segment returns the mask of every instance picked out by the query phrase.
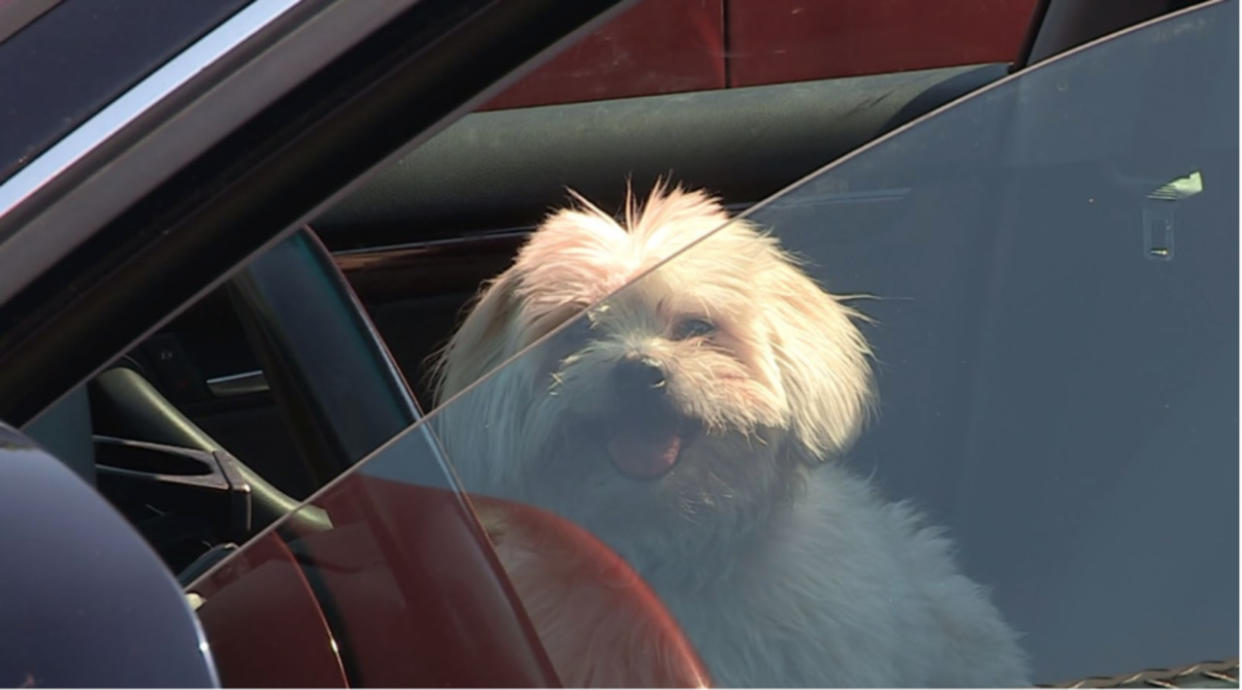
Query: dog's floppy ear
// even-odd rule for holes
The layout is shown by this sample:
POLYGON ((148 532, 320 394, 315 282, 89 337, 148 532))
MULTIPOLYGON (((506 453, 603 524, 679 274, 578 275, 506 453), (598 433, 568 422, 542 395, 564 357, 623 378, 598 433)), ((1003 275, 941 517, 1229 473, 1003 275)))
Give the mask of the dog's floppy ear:
POLYGON ((853 320, 865 317, 843 305, 819 287, 785 255, 766 276, 764 293, 770 297, 763 304, 764 317, 768 323, 774 358, 790 408, 793 431, 812 460, 821 460, 845 451, 856 437, 871 411, 873 401, 872 378, 869 362, 870 348, 853 320))
POLYGON ((515 272, 512 268, 486 284, 469 308, 468 316, 437 357, 432 370, 436 404, 440 404, 501 364, 512 352, 511 323, 519 305, 515 290, 517 282, 515 272))

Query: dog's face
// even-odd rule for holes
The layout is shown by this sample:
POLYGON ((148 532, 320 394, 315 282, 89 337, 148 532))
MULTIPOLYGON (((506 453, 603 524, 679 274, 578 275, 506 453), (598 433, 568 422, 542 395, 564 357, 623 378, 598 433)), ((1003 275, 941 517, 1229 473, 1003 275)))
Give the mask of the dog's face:
POLYGON ((768 238, 743 221, 730 222, 721 205, 701 193, 656 189, 641 210, 629 203, 624 226, 592 206, 555 213, 534 234, 512 267, 489 286, 450 344, 440 364, 441 401, 520 351, 517 359, 451 403, 439 423, 448 452, 470 490, 497 492, 556 510, 616 545, 720 536, 741 529, 792 494, 807 467, 842 450, 852 441, 863 419, 869 398, 868 346, 851 320, 856 314, 822 291, 768 238), (677 254, 714 230, 710 238, 677 254))

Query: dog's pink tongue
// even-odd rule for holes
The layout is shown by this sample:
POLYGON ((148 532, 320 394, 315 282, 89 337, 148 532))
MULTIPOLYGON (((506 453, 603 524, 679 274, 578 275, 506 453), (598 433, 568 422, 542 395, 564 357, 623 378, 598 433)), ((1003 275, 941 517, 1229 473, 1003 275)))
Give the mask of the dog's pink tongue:
POLYGON ((682 440, 680 435, 674 431, 667 433, 636 433, 623 431, 614 435, 608 442, 608 450, 613 463, 623 474, 636 479, 652 479, 660 476, 669 471, 676 463, 681 450, 682 440))

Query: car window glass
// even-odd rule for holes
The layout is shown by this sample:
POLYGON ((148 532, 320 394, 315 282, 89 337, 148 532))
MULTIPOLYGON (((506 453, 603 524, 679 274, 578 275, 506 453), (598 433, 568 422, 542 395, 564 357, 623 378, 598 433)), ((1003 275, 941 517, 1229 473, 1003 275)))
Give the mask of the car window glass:
MULTIPOLYGON (((423 600, 396 581, 414 544, 434 534, 401 491, 469 492, 554 660, 573 644, 540 627, 542 610, 574 611, 577 581, 538 580, 503 555, 510 533, 488 521, 493 501, 517 501, 578 525, 615 550, 660 597, 718 685, 887 684, 1046 682, 1231 656, 1237 649, 1237 202, 1236 73, 1231 73, 1237 5, 1226 3, 1147 26, 1019 75, 831 165, 727 224, 701 197, 683 196, 657 202, 667 215, 646 222, 661 263, 611 270, 614 253, 573 234, 575 223, 617 240, 604 216, 624 218, 623 207, 567 217, 553 243, 494 284, 450 369, 448 402, 307 503, 376 546, 309 561, 383 576, 392 607, 415 607, 423 600), (666 220, 698 218, 671 234, 666 220)), ((247 572, 241 560, 235 570, 199 582, 209 595, 247 572)), ((306 532, 294 529, 271 534, 296 552, 306 532)), ((625 654, 624 646, 608 646, 597 657, 625 654)))
MULTIPOLYGON (((825 163, 936 107, 1007 74, 1036 15, 1034 0, 924 2, 752 2, 748 0, 643 0, 626 6, 476 107, 472 112, 395 164, 378 171, 358 189, 312 222, 330 248, 355 254, 348 260, 373 266, 406 245, 528 228, 572 186, 607 206, 621 202, 617 179, 629 176, 641 187, 671 170, 687 183, 711 187, 740 208, 761 200, 825 163)), ((377 281, 360 270, 350 276, 389 294, 409 295, 410 286, 395 290, 389 274, 377 281)), ((407 339, 406 330, 380 316, 377 320, 388 338, 407 339)), ((407 370, 419 369, 412 357, 401 361, 407 370)))
POLYGON ((460 309, 482 281, 504 270, 525 233, 550 209, 565 203, 570 186, 607 209, 620 208, 626 178, 642 190, 670 171, 680 182, 718 192, 734 210, 746 208, 830 161, 939 106, 1006 75, 1030 23, 1035 3, 1029 0, 999 2, 773 3, 736 0, 645 0, 626 7, 391 166, 378 171, 350 195, 311 221, 316 233, 330 246, 421 400, 431 400, 427 364, 453 328, 460 309))
MULTIPOLYGON (((266 520, 229 507, 240 492, 205 453, 221 450, 257 474, 249 482, 253 499, 259 478, 296 503, 337 475, 342 465, 327 461, 321 446, 332 446, 306 420, 332 407, 315 403, 293 412, 308 391, 288 395, 286 363, 299 357, 265 355, 261 333, 283 331, 269 319, 247 326, 227 288, 208 295, 116 363, 128 371, 105 373, 89 387, 100 473, 99 487, 153 544, 174 571, 189 578, 215 549, 246 541, 266 520), (154 400, 185 418, 146 428, 132 422, 149 412, 125 407, 136 399, 154 400), (157 443, 170 448, 139 448, 133 443, 157 443), (170 432, 170 428, 195 427, 189 435, 170 432)), ((787 93, 784 122, 843 98, 875 102, 872 93, 889 93, 886 104, 867 111, 862 128, 849 119, 850 103, 838 103, 822 126, 847 134, 830 148, 844 152, 875 134, 927 92, 950 83, 964 91, 1001 75, 1004 64, 954 66, 1006 60, 1012 46, 932 58, 911 53, 905 62, 876 62, 877 52, 853 54, 852 62, 832 57, 811 71, 787 75, 777 67, 788 45, 827 40, 845 24, 856 26, 855 36, 909 28, 922 11, 909 6, 878 15, 843 6, 808 23, 815 30, 792 33, 787 19, 804 14, 797 6, 773 7, 764 16, 775 22, 759 36, 735 37, 753 20, 756 8, 741 2, 638 2, 482 107, 483 111, 419 150, 440 177, 435 155, 478 164, 490 173, 507 166, 500 159, 528 160, 519 142, 541 147, 564 132, 563 121, 521 106, 614 98, 600 110, 610 120, 644 122, 654 132, 670 110, 641 96, 693 90, 708 98, 745 91, 728 87, 803 80, 821 80, 800 94, 787 93), (552 124, 538 131, 523 128, 545 119, 552 124), (734 78, 742 63, 750 77, 734 78), (502 150, 480 155, 498 141, 502 150), (511 136, 515 121, 523 136, 511 136)), ((336 257, 406 371, 418 398, 430 405, 432 396, 423 362, 451 329, 456 312, 482 274, 503 268, 513 237, 488 250, 460 239, 464 220, 458 188, 433 188, 407 176, 404 161, 393 168, 400 191, 376 205, 366 193, 342 217, 350 244, 362 248, 336 257), (442 246, 460 262, 428 277, 426 249, 416 243, 427 228, 451 240, 442 246), (387 260, 404 249, 419 257, 408 281, 390 281, 391 269, 368 275, 373 259, 387 260), (389 201, 435 206, 444 194, 454 199, 445 224, 389 201), (379 240, 380 232, 402 243, 395 248, 379 240)), ((728 103, 696 102, 669 121, 694 122, 697 129, 734 120, 754 122, 775 133, 784 130, 781 120, 770 120, 769 95, 752 91, 728 103)), ((502 198, 515 199, 529 222, 544 208, 540 195, 561 196, 568 176, 538 178, 523 172, 501 175, 502 198), (538 194, 520 187, 534 179, 538 194)), ((964 36, 1003 24, 1011 39, 1021 34, 1030 0, 1016 0, 1005 10, 943 34, 926 36, 928 44, 967 46, 964 36)), ((300 294, 280 306, 264 306, 270 317, 292 312, 300 305, 326 305, 340 297, 320 293, 323 284, 295 284, 294 278, 275 271, 269 287, 300 294)), ((82 24, 82 7, 72 2, 44 15, 0 46, 16 50, 59 23, 82 24)), ((767 187, 782 184, 825 160, 828 154, 809 150, 766 173, 767 187)), ((383 401, 368 400, 335 410, 339 428, 367 426, 350 420, 379 417, 383 401)), ((339 385, 344 367, 337 361, 338 372, 320 366, 322 377, 301 383, 318 392, 339 385)), ((595 172, 614 187, 628 163, 623 158, 601 161, 595 172)), ((314 229, 334 250, 342 247, 331 215, 314 221, 314 229)), ((660 168, 673 159, 686 172, 687 155, 664 157, 666 149, 648 144, 634 148, 660 153, 660 168)), ((507 223, 485 212, 482 232, 490 234, 507 223)), ((485 210, 492 205, 479 188, 467 204, 485 210)), ((369 439, 351 447, 351 461, 376 445, 369 439)), ((779 154, 792 138, 756 143, 779 154)), ((303 333, 279 335, 295 346, 313 326, 303 326, 303 333)), ((751 188, 737 200, 762 198, 765 188, 751 188)), ((709 135, 719 142, 731 138, 723 129, 709 135)), ((696 167, 716 169, 717 161, 700 160, 696 167)), ((573 159, 592 159, 570 146, 573 159)), ((694 158, 701 143, 683 148, 694 158)))

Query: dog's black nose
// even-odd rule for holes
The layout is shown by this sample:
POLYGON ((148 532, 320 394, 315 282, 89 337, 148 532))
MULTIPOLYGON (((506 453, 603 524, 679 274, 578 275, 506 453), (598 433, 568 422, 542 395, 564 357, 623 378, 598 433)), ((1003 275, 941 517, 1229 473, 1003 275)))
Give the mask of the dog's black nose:
POLYGON ((637 353, 631 353, 620 360, 613 369, 612 375, 613 383, 621 390, 627 392, 641 392, 645 390, 663 388, 666 382, 664 369, 656 359, 637 353))

